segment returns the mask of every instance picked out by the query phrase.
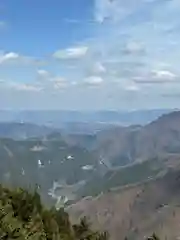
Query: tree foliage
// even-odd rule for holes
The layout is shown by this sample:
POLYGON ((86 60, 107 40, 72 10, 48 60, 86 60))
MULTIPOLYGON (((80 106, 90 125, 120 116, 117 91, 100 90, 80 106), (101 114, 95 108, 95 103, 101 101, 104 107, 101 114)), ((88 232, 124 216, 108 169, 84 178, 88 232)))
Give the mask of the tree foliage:
POLYGON ((62 209, 57 210, 54 208, 50 209, 46 209, 41 202, 39 194, 35 191, 31 193, 21 188, 11 190, 0 186, 0 239, 4 240, 7 239, 16 239, 21 240, 25 239, 30 240, 91 240, 108 240, 108 233, 102 233, 91 230, 90 225, 86 218, 82 218, 79 224, 71 224, 69 219, 69 215, 62 209))
MULTIPOLYGON (((86 217, 82 218, 78 224, 71 224, 68 213, 61 209, 57 210, 54 208, 48 209, 44 207, 42 203, 39 195, 36 190, 31 193, 21 188, 16 189, 12 189, 4 188, 0 184, 0 240, 10 240, 14 239, 23 240, 108 240, 110 235, 106 232, 102 232, 94 231, 90 228, 90 224, 86 217)), ((160 240, 155 233, 150 237, 146 240, 160 240)))

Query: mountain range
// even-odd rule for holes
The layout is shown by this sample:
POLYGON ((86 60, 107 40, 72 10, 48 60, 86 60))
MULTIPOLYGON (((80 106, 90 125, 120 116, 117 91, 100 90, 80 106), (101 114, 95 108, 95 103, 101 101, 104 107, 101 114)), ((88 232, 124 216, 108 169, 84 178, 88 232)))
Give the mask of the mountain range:
MULTIPOLYGON (((107 154, 111 152, 117 156, 116 167, 110 165, 109 171, 104 175, 91 180, 81 189, 81 194, 85 196, 80 200, 66 208, 75 223, 80 217, 86 215, 93 224, 94 229, 100 229, 109 231, 111 239, 115 240, 127 237, 127 239, 142 239, 147 237, 150 233, 155 232, 162 239, 179 239, 180 231, 179 232, 180 209, 179 199, 180 195, 180 111, 176 111, 164 115, 144 126, 132 126, 125 128, 116 127, 100 133, 96 140, 101 153, 107 154), (131 152, 132 161, 123 159, 123 167, 121 164, 121 155, 126 152, 131 152)), ((114 156, 110 154, 107 158, 111 163, 114 156)))
POLYGON ((132 162, 140 162, 154 157, 163 158, 169 155, 175 155, 180 153, 180 111, 174 111, 174 112, 162 115, 162 116, 148 124, 144 126, 139 125, 135 126, 125 127, 116 127, 97 133, 96 140, 96 152, 108 161, 113 165, 118 166, 134 163, 132 162))
POLYGON ((0 123, 0 181, 6 185, 32 187, 38 185, 44 201, 51 205, 55 202, 60 204, 76 202, 84 197, 91 196, 97 196, 101 193, 106 193, 112 189, 127 186, 155 178, 165 172, 170 168, 177 168, 180 155, 180 111, 175 111, 165 114, 145 125, 118 126, 114 125, 93 133, 68 133, 52 126, 37 125, 32 123, 16 123, 12 122, 4 123, 0 123))
POLYGON ((44 125, 55 128, 59 128, 67 133, 79 133, 83 134, 87 133, 93 133, 99 130, 105 129, 110 125, 119 125, 124 126, 140 124, 143 125, 148 123, 152 121, 163 114, 173 111, 173 109, 153 109, 151 110, 143 110, 125 111, 111 110, 107 111, 103 110, 99 111, 82 111, 44 110, 30 110, 26 111, 26 110, 19 111, 5 110, 0 110, 0 122, 19 122, 30 123, 40 125, 44 125))
POLYGON ((10 138, 18 140, 23 139, 34 138, 39 137, 43 137, 48 135, 54 131, 60 131, 60 130, 41 125, 42 126, 35 124, 31 123, 17 122, 0 122, 0 137, 3 138, 10 138))

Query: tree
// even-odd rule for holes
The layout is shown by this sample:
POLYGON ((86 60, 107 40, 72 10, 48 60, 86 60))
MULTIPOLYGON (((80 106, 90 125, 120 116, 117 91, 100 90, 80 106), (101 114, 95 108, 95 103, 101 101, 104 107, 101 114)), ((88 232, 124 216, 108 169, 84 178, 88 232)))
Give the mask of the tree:
POLYGON ((97 231, 93 231, 90 227, 90 225, 86 218, 82 218, 79 224, 72 225, 69 219, 69 215, 63 209, 59 209, 58 211, 54 208, 50 209, 46 209, 42 204, 39 194, 35 191, 32 193, 20 188, 12 190, 6 188, 0 187, 0 240, 10 239, 27 240, 93 240, 108 240, 108 233, 101 233, 97 231))

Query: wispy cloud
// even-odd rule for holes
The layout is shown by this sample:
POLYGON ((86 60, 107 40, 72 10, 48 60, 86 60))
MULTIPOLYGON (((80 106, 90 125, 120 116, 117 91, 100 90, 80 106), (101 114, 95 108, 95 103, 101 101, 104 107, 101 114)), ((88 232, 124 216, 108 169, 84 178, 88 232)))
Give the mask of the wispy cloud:
POLYGON ((10 88, 11 87, 18 91, 23 91, 27 92, 25 91, 32 92, 38 92, 42 90, 43 89, 39 86, 28 84, 23 84, 25 83, 20 84, 14 83, 16 84, 11 84, 10 88))
POLYGON ((44 81, 42 82, 49 80, 49 79, 51 76, 51 74, 46 70, 42 69, 38 69, 37 72, 37 80, 40 81, 44 81))
POLYGON ((13 52, 6 52, 2 50, 0 52, 0 66, 3 65, 13 65, 13 64, 17 65, 17 64, 21 66, 24 65, 34 65, 38 66, 41 65, 45 65, 45 60, 41 59, 39 59, 29 56, 25 56, 19 53, 13 52))
POLYGON ((1 53, 0 58, 0 64, 6 63, 7 62, 16 60, 20 58, 20 55, 16 53, 12 52, 7 52, 9 53, 1 53))
POLYGON ((1 80, 0 83, 0 89, 3 89, 12 91, 16 91, 31 92, 38 92, 42 90, 43 89, 39 86, 35 84, 27 84, 13 81, 9 81, 1 80))
POLYGON ((100 86, 104 81, 101 77, 97 76, 91 76, 89 77, 85 79, 84 79, 83 83, 86 85, 91 87, 100 86))
POLYGON ((143 76, 138 76, 133 78, 134 82, 140 84, 161 84, 165 83, 172 84, 176 83, 180 84, 180 76, 178 76, 174 73, 166 70, 154 70, 150 72, 150 73, 143 76))
POLYGON ((79 47, 74 47, 62 50, 60 50, 56 51, 53 55, 54 58, 59 59, 78 59, 83 57, 87 54, 88 48, 87 46, 81 46, 79 47))
POLYGON ((37 78, 38 84, 44 88, 44 91, 48 91, 61 90, 66 88, 71 85, 72 85, 71 82, 70 82, 66 79, 64 77, 56 76, 48 71, 43 69, 39 69, 38 71, 37 69, 37 78))
MULTIPOLYGON (((92 38, 88 39, 84 39, 80 42, 67 46, 63 49, 57 49, 49 58, 45 59, 48 65, 37 67, 33 83, 23 87, 31 89, 33 85, 40 88, 42 92, 49 94, 51 92, 68 91, 72 99, 81 99, 77 104, 82 105, 82 99, 87 97, 93 106, 99 99, 103 99, 101 105, 122 107, 123 104, 128 107, 132 96, 138 95, 137 100, 132 103, 138 107, 143 107, 147 105, 145 94, 148 94, 148 98, 153 104, 156 95, 157 99, 163 96, 171 96, 175 88, 177 92, 180 92, 180 71, 179 67, 180 43, 180 30, 179 32, 180 21, 179 17, 180 11, 180 0, 175 0, 94 0, 94 8, 93 31, 92 38)), ((0 53, 0 65, 10 64, 19 62, 21 64, 33 62, 37 63, 37 59, 24 56, 22 54, 9 51, 0 53)), ((69 24, 80 24, 79 20, 73 19, 64 19, 69 24)))
POLYGON ((121 21, 130 16, 136 13, 136 11, 141 12, 139 11, 146 10, 144 8, 149 6, 150 7, 156 3, 157 1, 157 3, 160 1, 156 0, 149 1, 143 0, 125 0, 127 1, 119 0, 95 0, 95 19, 99 22, 101 23, 108 20, 115 22, 121 21))
POLYGON ((140 91, 140 87, 134 84, 131 84, 129 85, 124 88, 126 91, 135 92, 139 92, 140 91))

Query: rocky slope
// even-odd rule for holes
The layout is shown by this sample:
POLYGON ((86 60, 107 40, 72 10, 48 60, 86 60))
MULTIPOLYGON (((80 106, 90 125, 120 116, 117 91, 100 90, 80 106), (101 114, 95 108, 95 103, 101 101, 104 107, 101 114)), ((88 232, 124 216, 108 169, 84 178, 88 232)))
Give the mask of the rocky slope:
POLYGON ((116 191, 112 191, 94 198, 86 198, 68 208, 68 212, 69 212, 73 221, 85 215, 93 222, 95 230, 97 228, 110 231, 111 239, 117 240, 126 236, 129 239, 141 239, 153 232, 156 232, 161 239, 178 239, 180 232, 179 226, 180 216, 180 205, 179 201, 180 195, 180 170, 176 171, 171 171, 162 177, 139 184, 133 187, 129 187, 116 191))

